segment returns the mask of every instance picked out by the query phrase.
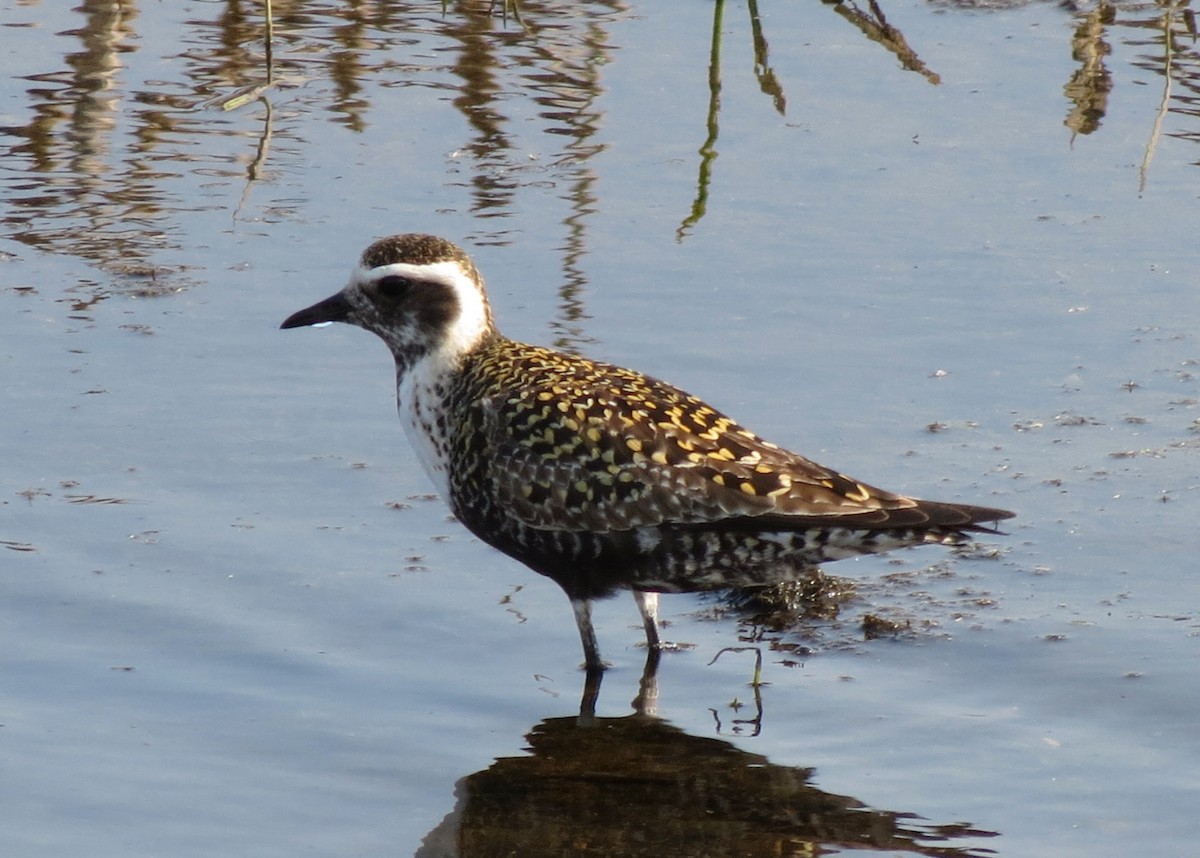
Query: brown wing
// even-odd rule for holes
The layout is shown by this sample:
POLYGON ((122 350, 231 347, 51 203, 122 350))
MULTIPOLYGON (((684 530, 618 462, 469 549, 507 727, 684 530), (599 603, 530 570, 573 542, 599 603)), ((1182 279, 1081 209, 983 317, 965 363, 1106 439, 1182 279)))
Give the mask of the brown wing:
POLYGON ((763 440, 703 402, 667 384, 627 370, 577 359, 579 364, 556 365, 547 375, 554 380, 532 385, 526 383, 482 400, 483 420, 492 457, 490 478, 513 515, 538 528, 572 530, 618 530, 666 524, 694 527, 743 525, 754 528, 798 529, 815 525, 863 528, 970 525, 971 516, 953 505, 929 504, 868 486, 763 440))

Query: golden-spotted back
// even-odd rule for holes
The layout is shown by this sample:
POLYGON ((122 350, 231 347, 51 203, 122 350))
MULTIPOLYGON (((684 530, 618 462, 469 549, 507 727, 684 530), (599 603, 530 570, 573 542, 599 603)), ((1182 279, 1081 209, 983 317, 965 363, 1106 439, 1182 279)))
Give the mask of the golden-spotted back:
MULTIPOLYGON (((916 502, 854 481, 762 439, 702 401, 670 385, 632 371, 533 346, 496 339, 465 364, 463 378, 472 389, 465 395, 460 440, 464 458, 479 455, 479 443, 485 444, 490 490, 503 497, 512 514, 531 526, 559 530, 609 531, 668 524, 714 524, 733 517, 801 517, 823 521, 856 519, 863 527, 886 523, 888 514, 917 509, 916 502)), ((926 519, 906 515, 905 524, 924 523, 926 519)), ((766 526, 788 525, 778 520, 766 526)))

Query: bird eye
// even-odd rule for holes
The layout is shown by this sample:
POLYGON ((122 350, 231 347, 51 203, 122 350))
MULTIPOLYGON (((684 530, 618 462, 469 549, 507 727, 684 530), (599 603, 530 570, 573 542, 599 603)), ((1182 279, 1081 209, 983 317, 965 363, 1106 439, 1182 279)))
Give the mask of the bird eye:
POLYGON ((380 279, 377 283, 377 287, 380 295, 390 298, 399 298, 410 288, 412 281, 408 278, 398 275, 389 275, 380 279))

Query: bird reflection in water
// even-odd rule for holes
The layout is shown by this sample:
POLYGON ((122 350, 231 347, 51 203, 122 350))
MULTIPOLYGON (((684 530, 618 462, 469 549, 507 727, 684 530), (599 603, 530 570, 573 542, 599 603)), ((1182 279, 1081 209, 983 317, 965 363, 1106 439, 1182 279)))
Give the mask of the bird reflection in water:
POLYGON ((911 813, 873 808, 854 798, 823 791, 811 783, 814 769, 774 764, 723 739, 690 735, 653 714, 657 652, 650 652, 633 715, 597 718, 594 713, 601 673, 588 676, 580 716, 544 719, 527 734, 527 754, 498 759, 487 769, 464 777, 455 785, 456 807, 425 838, 416 858, 471 858, 518 855, 528 858, 572 855, 723 858, 727 856, 817 856, 854 849, 884 850, 893 854, 969 858, 996 854, 979 844, 998 834, 958 822, 937 825, 911 813))

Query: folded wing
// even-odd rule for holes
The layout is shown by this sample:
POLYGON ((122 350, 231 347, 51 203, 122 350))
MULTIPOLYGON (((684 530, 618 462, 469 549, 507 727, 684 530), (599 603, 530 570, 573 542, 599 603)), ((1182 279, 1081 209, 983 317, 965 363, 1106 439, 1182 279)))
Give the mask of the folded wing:
POLYGON ((605 531, 667 525, 701 529, 708 527, 784 530, 836 526, 866 529, 921 528, 975 529, 975 523, 1009 517, 1004 511, 921 501, 887 492, 840 474, 764 440, 706 404, 676 388, 628 370, 605 366, 602 378, 593 374, 598 367, 588 364, 588 378, 563 379, 563 367, 554 367, 553 381, 485 398, 480 404, 490 451, 491 479, 515 516, 532 526, 545 529, 605 531))

